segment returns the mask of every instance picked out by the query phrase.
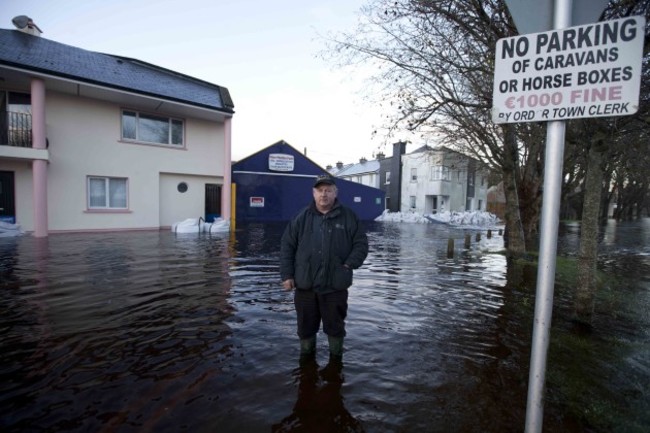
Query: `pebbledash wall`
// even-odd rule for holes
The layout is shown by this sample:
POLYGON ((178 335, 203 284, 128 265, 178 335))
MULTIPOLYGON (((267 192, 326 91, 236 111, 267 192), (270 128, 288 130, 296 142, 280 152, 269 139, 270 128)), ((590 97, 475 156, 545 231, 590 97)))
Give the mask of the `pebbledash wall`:
MULTIPOLYGON (((236 186, 235 218, 237 222, 288 221, 313 200, 312 189, 316 177, 328 172, 284 141, 279 141, 232 165, 232 181, 236 186)), ((385 192, 379 189, 337 178, 338 198, 341 203, 355 211, 361 220, 373 220, 384 211, 385 192)))

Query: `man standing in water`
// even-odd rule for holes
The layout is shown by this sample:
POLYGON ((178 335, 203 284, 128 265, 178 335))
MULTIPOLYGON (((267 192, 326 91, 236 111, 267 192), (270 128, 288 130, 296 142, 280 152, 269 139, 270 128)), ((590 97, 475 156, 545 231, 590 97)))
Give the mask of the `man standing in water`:
POLYGON ((366 234, 356 214, 350 209, 341 205, 337 198, 337 189, 334 179, 328 175, 322 175, 317 178, 313 186, 313 202, 299 213, 287 226, 281 239, 280 270, 284 290, 295 290, 294 303, 297 315, 297 332, 300 339, 300 360, 305 361, 315 357, 316 337, 322 320, 324 333, 328 336, 328 341, 331 360, 342 360, 343 340, 346 334, 345 327, 348 305, 348 289, 352 283, 353 270, 362 265, 368 253, 368 243, 366 234))

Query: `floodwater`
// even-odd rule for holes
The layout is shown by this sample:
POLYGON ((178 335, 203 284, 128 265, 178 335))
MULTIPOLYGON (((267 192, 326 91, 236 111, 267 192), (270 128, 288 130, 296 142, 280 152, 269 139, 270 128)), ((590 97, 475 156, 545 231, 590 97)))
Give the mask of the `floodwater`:
MULTIPOLYGON (((235 234, 174 234, 168 231, 89 234, 58 234, 42 240, 27 236, 0 240, 0 431, 10 432, 522 432, 524 427, 536 272, 509 272, 499 235, 488 238, 485 230, 460 230, 440 224, 369 223, 370 254, 364 266, 355 272, 355 284, 351 289, 345 354, 342 366, 328 365, 326 337, 319 333, 317 363, 300 367, 291 293, 282 291, 278 273, 278 253, 282 224, 238 226, 235 234), (447 242, 455 238, 455 256, 447 258, 447 242), (473 239, 469 250, 462 245, 466 233, 473 239)), ((590 372, 591 389, 601 389, 611 400, 594 397, 579 407, 563 387, 549 385, 544 411, 544 432, 607 431, 586 425, 579 412, 599 409, 592 401, 607 401, 628 422, 610 431, 642 431, 649 426, 650 344, 650 219, 624 224, 609 223, 603 232, 600 268, 613 278, 612 289, 624 299, 618 315, 597 315, 593 339, 606 343, 607 355, 590 351, 580 368, 590 372)), ((553 337, 563 341, 572 331, 562 313, 570 308, 570 297, 557 288, 553 337)), ((576 255, 579 226, 563 226, 558 243, 561 254, 576 255)), ((550 377, 563 377, 574 354, 563 351, 548 358, 555 371, 550 377)))

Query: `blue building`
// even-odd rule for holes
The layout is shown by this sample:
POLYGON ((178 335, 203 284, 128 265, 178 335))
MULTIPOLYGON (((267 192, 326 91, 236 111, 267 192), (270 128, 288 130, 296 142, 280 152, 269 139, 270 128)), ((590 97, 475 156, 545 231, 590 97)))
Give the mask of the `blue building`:
MULTIPOLYGON (((312 189, 316 177, 328 172, 284 141, 279 141, 232 165, 232 181, 236 186, 235 218, 237 222, 288 221, 313 200, 312 189)), ((337 178, 338 198, 341 203, 350 208, 363 220, 373 220, 384 211, 385 192, 379 189, 337 178)))

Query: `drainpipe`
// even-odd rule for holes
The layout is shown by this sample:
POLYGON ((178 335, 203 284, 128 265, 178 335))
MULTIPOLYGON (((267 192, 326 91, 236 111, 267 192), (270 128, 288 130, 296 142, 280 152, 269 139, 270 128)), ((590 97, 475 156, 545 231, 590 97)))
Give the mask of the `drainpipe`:
MULTIPOLYGON (((47 169, 47 161, 38 159, 32 162, 33 186, 34 237, 48 237, 47 169)), ((35 149, 46 149, 45 91, 45 84, 42 79, 32 78, 31 83, 32 134, 32 147, 35 149)))
POLYGON ((230 227, 232 228, 234 224, 231 213, 231 152, 232 130, 232 117, 227 117, 224 122, 224 166, 223 168, 224 178, 222 190, 222 197, 221 201, 222 217, 230 223, 230 227))

